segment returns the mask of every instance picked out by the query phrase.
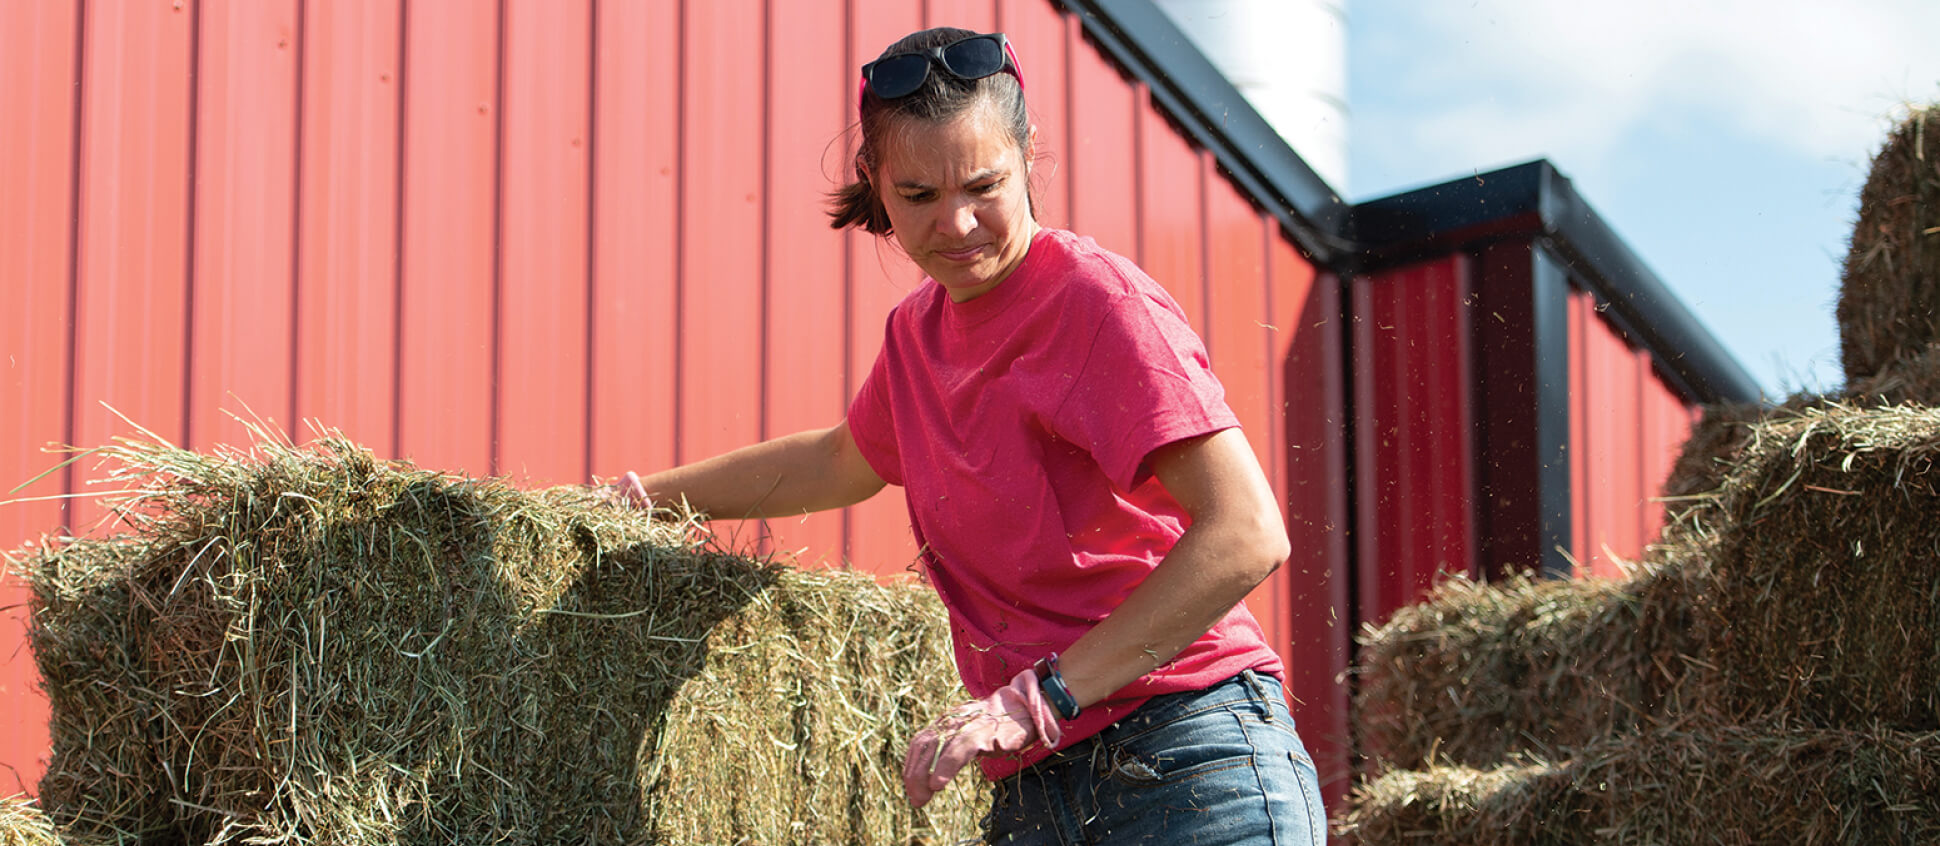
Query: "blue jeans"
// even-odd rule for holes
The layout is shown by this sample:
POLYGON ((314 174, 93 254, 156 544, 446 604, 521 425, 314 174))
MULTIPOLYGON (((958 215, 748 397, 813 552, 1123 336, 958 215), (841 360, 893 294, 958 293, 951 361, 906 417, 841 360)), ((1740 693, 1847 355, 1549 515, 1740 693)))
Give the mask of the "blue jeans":
POLYGON ((1249 671, 1204 690, 1158 696, 1099 734, 997 783, 992 811, 983 820, 985 841, 992 844, 1315 844, 1325 844, 1326 820, 1315 768, 1297 734, 1278 680, 1249 671))

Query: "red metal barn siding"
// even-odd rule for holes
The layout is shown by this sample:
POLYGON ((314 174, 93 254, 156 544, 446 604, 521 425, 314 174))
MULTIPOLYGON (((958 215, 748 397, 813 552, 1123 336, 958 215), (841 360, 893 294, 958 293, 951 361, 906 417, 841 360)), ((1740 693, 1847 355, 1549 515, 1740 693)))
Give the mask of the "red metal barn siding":
POLYGON ((1351 781, 1350 701, 1347 687, 1338 680, 1349 664, 1354 615, 1349 599, 1348 501, 1342 323, 1339 279, 1332 274, 1318 274, 1282 234, 1268 237, 1268 258, 1273 408, 1278 426, 1271 440, 1277 454, 1269 468, 1286 507, 1291 553, 1273 587, 1283 604, 1276 616, 1283 631, 1275 645, 1287 662, 1287 686, 1305 742, 1318 767, 1329 806, 1337 807, 1351 781))
POLYGON ((497 423, 493 381, 497 356, 492 335, 497 324, 500 76, 499 71, 500 21, 496 12, 462 0, 414 0, 406 4, 403 132, 401 269, 398 325, 397 452, 423 465, 477 476, 493 473, 497 423))
POLYGON ((924 26, 929 27, 951 26, 979 32, 996 31, 1000 29, 997 20, 999 2, 992 0, 922 0, 924 26))
POLYGON ((1139 147, 1139 111, 1142 107, 1143 87, 1129 82, 1096 51, 1079 43, 1069 53, 1073 71, 1069 101, 1072 135, 1063 155, 1046 165, 1066 175, 1072 191, 1069 227, 1094 239, 1101 246, 1137 261, 1139 250, 1139 188, 1137 162, 1139 147))
MULTIPOLYGON (((1665 484, 1700 414, 1698 408, 1686 404, 1653 367, 1644 381, 1640 434, 1642 441, 1641 452, 1646 494, 1654 497, 1662 495, 1665 484)), ((1650 503, 1643 508, 1642 540, 1644 544, 1649 544, 1659 537, 1664 526, 1664 510, 1659 503, 1650 503)))
MULTIPOLYGON (((297 420, 316 420, 383 455, 396 455, 399 190, 400 70, 402 54, 402 0, 303 3, 299 180, 297 194, 295 396, 297 420)), ((302 437, 310 433, 298 426, 292 432, 302 437)))
POLYGON ((1574 464, 1573 551, 1581 573, 1610 577, 1621 576, 1620 561, 1636 561, 1661 527, 1661 506, 1654 503, 1690 425, 1692 413, 1655 372, 1648 352, 1632 346, 1602 315, 1590 293, 1575 290, 1570 302, 1572 458, 1574 464))
POLYGON ((247 441, 247 432, 233 414, 288 423, 292 420, 293 312, 298 44, 295 0, 267 2, 209 2, 201 5, 197 40, 192 279, 188 364, 189 448, 247 441))
MULTIPOLYGON (((844 41, 845 0, 804 0, 771 4, 770 31, 789 35, 770 39, 765 225, 767 244, 765 263, 766 404, 763 437, 829 427, 844 418, 850 386, 845 368, 847 259, 846 240, 829 229, 826 208, 832 178, 852 178, 848 144, 843 134, 855 110, 855 76, 844 41)), ((838 565, 843 561, 845 514, 820 513, 769 521, 770 542, 775 550, 798 555, 807 564, 838 565)))
MULTIPOLYGON (((96 447, 133 431, 123 417, 162 437, 183 443, 187 422, 185 403, 191 219, 192 51, 196 6, 150 2, 122 5, 114 15, 84 8, 81 53, 78 201, 74 275, 72 444, 96 447)), ((84 498, 76 502, 69 519, 82 528, 93 525, 104 512, 84 498)), ((98 475, 91 463, 76 464, 74 491, 98 475)))
POLYGON ((1353 280, 1353 373, 1360 621, 1380 623, 1399 607, 1418 601, 1441 573, 1475 573, 1472 376, 1470 331, 1473 264, 1468 255, 1458 254, 1353 280))
POLYGON ((681 339, 678 322, 681 150, 678 115, 680 101, 681 33, 666 5, 604 0, 596 6, 592 212, 592 302, 589 423, 592 473, 611 478, 630 468, 672 467, 677 458, 678 359, 681 339))
POLYGON ((499 272, 495 387, 497 430, 494 464, 497 473, 549 483, 584 481, 588 475, 587 444, 590 144, 592 17, 591 0, 552 0, 546 3, 509 3, 505 7, 500 60, 502 92, 498 260, 499 272))
POLYGON ((761 314, 765 56, 763 6, 760 0, 713 0, 683 4, 680 13, 683 59, 679 121, 683 154, 679 212, 681 217, 679 327, 683 348, 677 362, 680 384, 679 461, 692 461, 756 442, 761 437, 761 314))
POLYGON ((1147 100, 1139 115, 1139 225, 1141 233, 1138 258, 1144 270, 1166 288, 1183 309, 1195 331, 1205 334, 1206 293, 1201 280, 1206 246, 1203 239, 1202 182, 1207 170, 1200 161, 1204 154, 1175 132, 1162 114, 1147 100))
MULTIPOLYGON (((0 552, 63 524, 65 511, 57 497, 66 491, 67 472, 56 472, 30 485, 24 483, 61 460, 43 451, 44 445, 69 441, 70 262, 72 258, 76 104, 71 93, 78 75, 78 3, 52 2, 0 6, 0 114, 8 115, 14 129, 0 132, 0 262, 0 290, 5 290, 5 307, 0 309, 0 499, 38 500, 0 507, 0 552)), ((0 567, 0 765, 0 795, 32 791, 46 765, 48 706, 37 690, 39 677, 25 649, 30 591, 0 567)))

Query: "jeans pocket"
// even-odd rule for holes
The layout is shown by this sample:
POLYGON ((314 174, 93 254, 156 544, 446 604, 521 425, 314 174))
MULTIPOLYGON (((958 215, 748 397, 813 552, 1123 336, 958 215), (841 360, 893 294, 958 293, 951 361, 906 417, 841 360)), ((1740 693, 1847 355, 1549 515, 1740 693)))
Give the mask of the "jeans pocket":
POLYGON ((1183 783, 1205 775, 1252 764, 1255 749, 1232 709, 1221 708, 1178 720, 1108 747, 1100 762, 1100 776, 1127 786, 1146 787, 1183 783))

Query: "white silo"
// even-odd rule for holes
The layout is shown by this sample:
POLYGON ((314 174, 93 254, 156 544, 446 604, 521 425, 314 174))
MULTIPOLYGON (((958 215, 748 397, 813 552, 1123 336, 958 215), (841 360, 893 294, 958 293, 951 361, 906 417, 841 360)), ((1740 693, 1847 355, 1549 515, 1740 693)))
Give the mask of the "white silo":
POLYGON ((1156 0, 1156 5, 1165 12, 1319 176, 1338 191, 1347 185, 1346 16, 1343 0, 1156 0))

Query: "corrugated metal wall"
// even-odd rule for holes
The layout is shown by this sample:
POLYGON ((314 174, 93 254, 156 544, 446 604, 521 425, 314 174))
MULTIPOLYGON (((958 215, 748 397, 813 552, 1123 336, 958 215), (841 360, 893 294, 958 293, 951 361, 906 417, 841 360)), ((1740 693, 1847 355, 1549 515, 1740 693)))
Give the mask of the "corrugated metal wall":
MULTIPOLYGON (((302 420, 337 428, 381 454, 457 471, 563 484, 666 466, 838 419, 879 345, 884 314, 921 276, 876 238, 828 231, 821 209, 832 179, 844 177, 857 66, 897 36, 929 24, 1007 31, 1016 43, 1040 133, 1040 216, 1135 258, 1175 293, 1207 340, 1234 407, 1291 508, 1297 559, 1248 600, 1290 662, 1318 751, 1343 761, 1347 707, 1333 676, 1345 665, 1347 627, 1339 297, 1280 231, 1168 125, 1141 86, 1120 76, 1048 0, 661 0, 657 2, 394 0, 134 0, 14 3, 0 9, 0 146, 0 331, 0 492, 58 463, 42 444, 100 445, 138 425, 196 449, 245 440, 232 411, 307 437, 302 420)), ((746 542, 892 575, 915 556, 900 498, 888 495, 842 513, 720 530, 746 542)), ((23 643, 23 587, 0 586, 0 757, 31 790, 45 747, 45 713, 23 643)), ((1 497, 0 548, 102 516, 82 495, 98 472, 83 461, 1 497)))
POLYGON ((1353 280, 1355 485, 1358 514, 1359 619, 1378 622, 1398 607, 1419 600, 1440 574, 1475 572, 1475 435, 1470 305, 1475 287, 1473 261, 1458 254, 1353 280))
POLYGON ((1569 302, 1571 382, 1576 388, 1571 394, 1573 506, 1574 510, 1572 547, 1580 572, 1613 577, 1621 575, 1620 561, 1635 562, 1641 559, 1644 545, 1656 538, 1663 525, 1663 508, 1656 500, 1699 413, 1683 402, 1655 371, 1649 353, 1628 342, 1618 329, 1600 317, 1594 298, 1582 291, 1574 291, 1569 302))
POLYGON ((1659 493, 1698 413, 1694 403, 1676 392, 1656 369, 1650 353, 1630 342, 1575 280, 1566 281, 1566 330, 1553 349, 1533 343, 1539 316, 1500 309, 1477 294, 1492 281, 1519 291, 1526 309, 1530 295, 1532 246, 1523 238, 1487 247, 1488 262, 1464 251, 1356 277, 1352 283, 1354 460, 1357 608, 1362 622, 1383 622, 1394 610, 1419 600, 1442 571, 1484 577, 1538 566, 1528 552, 1543 537, 1539 453, 1529 417, 1548 393, 1566 404, 1568 484, 1563 542, 1580 575, 1621 576, 1619 561, 1637 561, 1663 525, 1659 493), (1528 538, 1491 547, 1489 514, 1477 510, 1513 510, 1528 538), (1543 385, 1537 373, 1543 356, 1567 357, 1567 385, 1543 385), (1521 352, 1519 357, 1498 354, 1487 366, 1514 372, 1479 374, 1478 341, 1486 333, 1489 343, 1521 352), (1529 478, 1498 480, 1494 492, 1477 480, 1477 462, 1502 462, 1495 470, 1529 478), (1525 403, 1523 410, 1475 407, 1483 400, 1525 403), (1494 441, 1477 418, 1493 414, 1494 441), (1485 546, 1516 559, 1489 561, 1485 546))

